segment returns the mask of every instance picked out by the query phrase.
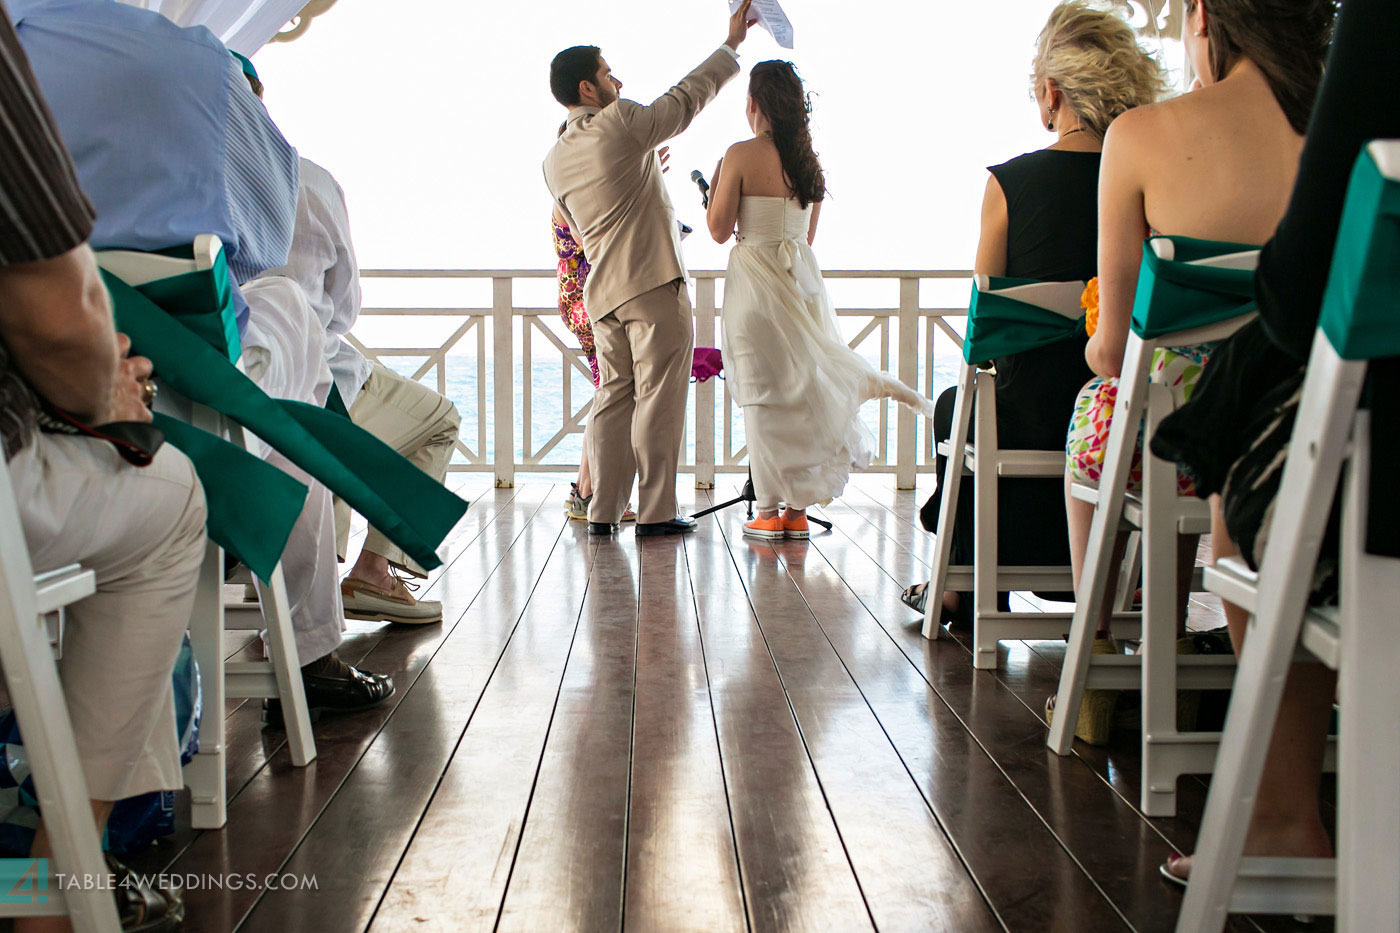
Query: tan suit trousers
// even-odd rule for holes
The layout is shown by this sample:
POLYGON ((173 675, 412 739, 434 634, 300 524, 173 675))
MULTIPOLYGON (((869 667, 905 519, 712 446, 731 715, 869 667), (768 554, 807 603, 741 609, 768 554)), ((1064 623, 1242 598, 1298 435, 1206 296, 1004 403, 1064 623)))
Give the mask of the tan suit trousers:
MULTIPOLYGON (((437 392, 376 362, 362 389, 349 408, 350 419, 440 482, 444 480, 459 433, 460 415, 452 402, 437 392)), ((375 528, 370 527, 364 549, 385 558, 391 564, 416 577, 428 576, 422 568, 375 528)), ((337 556, 344 561, 349 541, 351 508, 338 497, 334 503, 337 556)))
POLYGON ((619 522, 627 503, 635 477, 639 479, 638 522, 645 523, 665 522, 677 516, 676 480, 693 356, 693 321, 689 295, 681 278, 635 297, 592 323, 600 372, 600 384, 593 403, 587 442, 595 489, 588 517, 593 522, 619 522))
POLYGON ((148 467, 138 468, 124 462, 109 443, 85 438, 39 434, 9 464, 22 526, 36 573, 78 563, 96 573, 96 593, 68 607, 59 673, 90 797, 107 802, 158 790, 177 790, 183 785, 172 689, 172 672, 192 610, 199 571, 206 549, 204 492, 187 457, 167 444, 148 467))

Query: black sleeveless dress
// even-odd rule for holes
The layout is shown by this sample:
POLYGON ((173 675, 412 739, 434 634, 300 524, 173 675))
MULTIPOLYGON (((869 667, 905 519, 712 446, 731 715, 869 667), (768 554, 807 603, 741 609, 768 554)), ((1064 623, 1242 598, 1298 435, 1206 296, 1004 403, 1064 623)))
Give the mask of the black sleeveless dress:
MULTIPOLYGON (((1048 149, 1032 152, 989 168, 1005 195, 1009 212, 1006 276, 1051 281, 1087 280, 1096 275, 1099 154, 1048 149)), ((1086 339, 1082 336, 994 361, 999 444, 1006 449, 1062 450, 1077 393, 1093 375, 1083 357, 1086 339)), ((999 562, 1008 565, 1067 565, 1070 561, 1062 479, 1002 479, 999 484, 999 562)), ((956 564, 972 563, 974 534, 971 486, 963 485, 954 527, 952 561, 956 564)), ((948 389, 937 399, 934 426, 936 443, 950 437, 956 389, 948 389)), ((939 487, 920 511, 921 522, 928 531, 935 532, 946 457, 937 457, 939 487)))

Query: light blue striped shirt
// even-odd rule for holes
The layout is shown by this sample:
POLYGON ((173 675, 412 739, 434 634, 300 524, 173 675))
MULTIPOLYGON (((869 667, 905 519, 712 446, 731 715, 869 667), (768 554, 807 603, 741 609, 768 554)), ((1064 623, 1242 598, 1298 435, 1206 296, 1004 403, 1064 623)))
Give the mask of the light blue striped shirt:
MULTIPOLYGON (((233 277, 241 283, 286 262, 297 211, 298 155, 279 132, 225 47, 205 27, 180 28, 159 14, 109 0, 8 0, 9 13, 76 166, 80 182, 98 212, 91 242, 94 248, 159 249, 190 244, 198 234, 211 233, 221 237, 233 277)), ((239 327, 246 325, 247 309, 239 294, 239 327)))

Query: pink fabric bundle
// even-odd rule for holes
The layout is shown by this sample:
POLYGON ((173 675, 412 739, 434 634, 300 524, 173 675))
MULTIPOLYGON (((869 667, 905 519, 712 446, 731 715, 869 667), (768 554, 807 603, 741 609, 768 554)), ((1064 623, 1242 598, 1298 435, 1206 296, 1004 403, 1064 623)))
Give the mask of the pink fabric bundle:
POLYGON ((696 347, 694 350, 692 370, 692 378, 697 382, 703 383, 713 377, 721 375, 723 371, 722 355, 719 349, 711 347, 696 347))

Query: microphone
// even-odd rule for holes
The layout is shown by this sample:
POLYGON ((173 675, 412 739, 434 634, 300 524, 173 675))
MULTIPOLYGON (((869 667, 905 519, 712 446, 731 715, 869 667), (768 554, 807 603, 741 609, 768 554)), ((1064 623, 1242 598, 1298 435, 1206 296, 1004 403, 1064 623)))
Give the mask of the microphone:
POLYGON ((692 181, 696 184, 700 191, 702 198, 702 207, 708 209, 710 186, 702 174, 699 170, 693 170, 690 176, 692 181))

